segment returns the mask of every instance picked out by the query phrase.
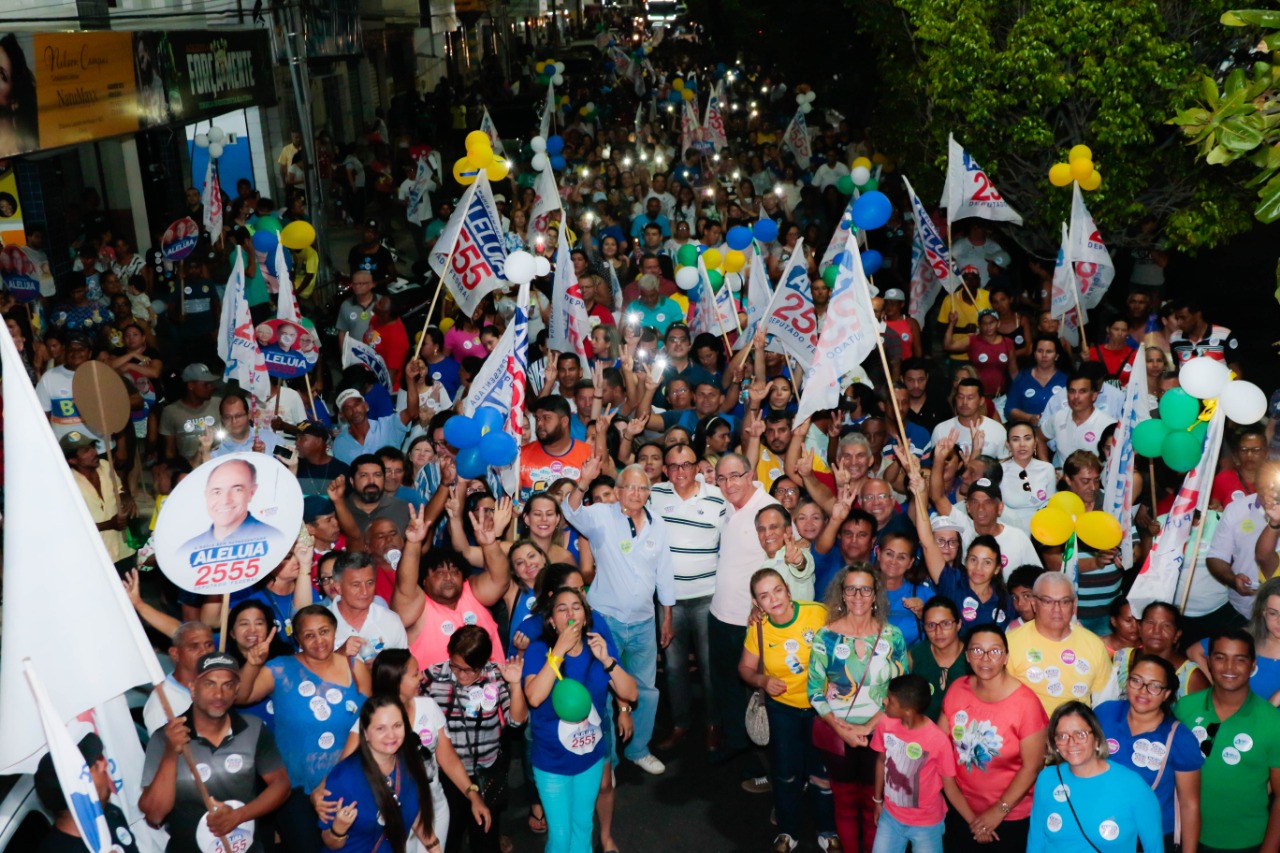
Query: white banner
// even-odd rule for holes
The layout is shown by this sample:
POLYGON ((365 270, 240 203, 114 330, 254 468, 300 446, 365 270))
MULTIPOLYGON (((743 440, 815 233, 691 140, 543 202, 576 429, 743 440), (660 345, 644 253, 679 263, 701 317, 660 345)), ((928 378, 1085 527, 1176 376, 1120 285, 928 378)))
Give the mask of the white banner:
POLYGON ((485 295, 503 286, 506 258, 505 237, 486 175, 482 169, 474 183, 468 186, 453 215, 429 254, 430 267, 444 279, 445 285, 461 311, 470 317, 485 295), (450 269, 444 269, 447 261, 450 269))
POLYGON ((1060 335, 1074 346, 1080 343, 1080 330, 1087 321, 1087 314, 1077 309, 1076 280, 1066 259, 1068 244, 1068 234, 1067 227, 1064 222, 1061 227, 1061 243, 1052 280, 1050 315, 1060 320, 1060 335))
POLYGON ((766 328, 785 353, 792 357, 802 366, 812 364, 817 347, 818 331, 803 240, 798 239, 779 280, 771 309, 766 320, 766 328))
POLYGON ((243 391, 265 401, 270 395, 270 383, 265 360, 258 344, 246 295, 244 249, 236 251, 236 259, 224 294, 217 342, 218 357, 224 361, 224 381, 236 380, 243 391))
POLYGON ((913 255, 909 302, 909 314, 923 326, 930 310, 940 290, 945 288, 948 293, 953 293, 957 285, 950 262, 947 247, 933 221, 904 174, 903 180, 911 202, 915 226, 913 237, 913 255))
POLYGON ((433 215, 432 205, 429 193, 437 187, 431 176, 431 168, 426 156, 419 158, 414 182, 410 189, 406 209, 406 216, 409 222, 419 225, 431 219, 433 215))
MULTIPOLYGON (((577 353, 583 361, 584 370, 587 366, 586 341, 590 337, 591 327, 580 285, 573 270, 566 225, 562 217, 557 246, 547 344, 548 350, 577 353)), ((570 393, 571 389, 560 389, 570 393)))
POLYGON ((808 133, 806 121, 802 112, 797 110, 791 122, 785 130, 783 142, 785 147, 791 151, 801 169, 808 169, 812 155, 811 141, 808 133))
POLYGON ((948 224, 965 218, 974 217, 997 221, 1009 221, 1021 226, 1023 218, 1011 207, 994 186, 981 166, 950 135, 948 146, 948 169, 943 194, 942 205, 947 207, 948 224))
POLYGON ((506 157, 505 152, 501 138, 486 106, 483 108, 483 112, 480 124, 480 128, 489 138, 492 150, 497 156, 506 157))
POLYGON ((1079 183, 1072 181, 1073 193, 1067 254, 1068 261, 1072 264, 1077 280, 1082 303, 1086 310, 1098 307, 1115 276, 1115 267, 1092 217, 1085 206, 1079 183))
POLYGON ((531 253, 539 254, 545 245, 547 236, 554 227, 557 219, 563 217, 560 196, 553 170, 549 166, 537 174, 535 185, 535 198, 529 214, 527 240, 531 253))
POLYGON ((770 283, 763 261, 763 255, 754 241, 747 250, 751 256, 746 285, 747 297, 747 327, 734 344, 735 351, 750 345, 757 331, 765 321, 772 304, 774 293, 771 289, 770 283))
MULTIPOLYGON (((1132 371, 1126 388, 1124 401, 1114 434, 1114 444, 1109 457, 1104 483, 1105 489, 1103 502, 1099 508, 1115 517, 1126 531, 1121 543, 1121 554, 1124 567, 1129 568, 1133 565, 1133 539, 1127 534, 1133 506, 1133 475, 1135 468, 1135 454, 1132 442, 1133 428, 1150 417, 1147 402, 1145 371, 1132 371)), ((1135 365, 1145 365, 1145 345, 1139 342, 1134 361, 1135 365)))
POLYGON ((386 387, 388 391, 394 394, 393 383, 388 369, 383 358, 371 347, 355 339, 353 335, 348 334, 344 337, 341 364, 343 369, 359 363, 373 372, 379 383, 386 387))

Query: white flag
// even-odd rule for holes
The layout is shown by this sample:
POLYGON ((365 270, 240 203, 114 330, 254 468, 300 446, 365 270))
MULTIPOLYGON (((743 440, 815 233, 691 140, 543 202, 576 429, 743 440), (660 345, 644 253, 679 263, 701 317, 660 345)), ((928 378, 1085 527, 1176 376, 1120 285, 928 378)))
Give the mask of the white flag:
POLYGON ((727 145, 727 135, 722 112, 723 95, 721 93, 721 85, 718 81, 712 88, 704 116, 704 127, 706 137, 712 144, 716 152, 723 150, 727 145))
POLYGON ((1087 315, 1078 310, 1075 288, 1077 283, 1066 258, 1068 243, 1068 234, 1067 227, 1064 222, 1061 227, 1061 243, 1052 280, 1050 316, 1060 320, 1060 335, 1074 346, 1080 343, 1080 330, 1087 321, 1087 315))
POLYGON ((766 328, 785 353, 791 356, 803 367, 812 363, 817 349, 818 331, 808 272, 808 261, 804 251, 803 239, 799 239, 796 244, 778 282, 772 306, 766 319, 766 328))
POLYGON ((549 82, 543 111, 540 122, 539 134, 544 140, 551 135, 552 119, 556 107, 555 100, 554 84, 549 82))
POLYGON ((957 285, 952 269, 947 248, 933 221, 904 174, 903 181, 911 202, 915 225, 913 239, 913 256, 909 302, 909 314, 923 325, 940 290, 945 288, 948 293, 953 293, 957 285))
POLYGON ((749 272, 746 283, 747 295, 747 327, 734 344, 735 351, 751 344, 757 331, 765 321, 772 304, 774 293, 771 289, 769 280, 763 262, 763 255, 754 243, 748 249, 750 256, 749 272))
MULTIPOLYGON (((1135 464, 1132 434, 1135 426, 1149 418, 1145 372, 1133 371, 1130 376, 1126 389, 1124 401, 1114 434, 1114 445, 1108 460, 1103 501, 1099 508, 1113 515, 1127 532, 1133 508, 1133 476, 1135 464)), ((1122 562, 1126 569, 1133 566, 1132 537, 1125 535, 1121 543, 1122 562)), ((1145 364, 1145 346, 1139 342, 1134 364, 1145 364)))
POLYGON ((222 196, 218 174, 214 158, 209 157, 206 172, 205 182, 202 192, 203 221, 202 225, 209 234, 210 241, 216 243, 221 239, 223 226, 223 209, 222 196))
POLYGON ((944 187, 942 205, 947 207, 948 224, 965 218, 974 217, 997 221, 1009 221, 1021 226, 1023 219, 998 192, 981 166, 950 135, 948 146, 948 169, 944 187))
POLYGON ((801 111, 797 110, 791 122, 786 129, 783 141, 785 147, 791 151, 801 169, 808 169, 812 155, 812 148, 804 115, 801 111))
POLYGON ((379 383, 386 387, 388 391, 394 393, 393 383, 384 359, 372 347, 357 340, 354 335, 349 334, 344 337, 341 364, 343 369, 358 364, 364 366, 374 374, 379 383))
POLYGON ((739 332, 738 316, 730 287, 723 283, 718 291, 714 290, 710 282, 705 265, 699 256, 698 265, 701 293, 700 299, 691 305, 695 315, 690 327, 694 335, 705 332, 718 336, 739 332))
POLYGON ((1071 211, 1067 257, 1073 267, 1077 280, 1082 303, 1085 309, 1092 309, 1098 306, 1108 289, 1115 275, 1115 267, 1092 217, 1085 206, 1079 182, 1072 182, 1073 196, 1071 211))
POLYGON ((681 123, 681 157, 692 148, 696 148, 699 141, 699 135, 700 127, 696 111, 696 105, 694 100, 683 100, 681 123))
POLYGON ((535 195, 528 219, 528 232, 525 236, 532 253, 539 254, 546 242, 547 236, 554 226, 555 219, 563 217, 560 196, 553 170, 549 166, 537 174, 535 185, 535 195))
POLYGON ((238 250, 231 274, 225 291, 216 343, 219 357, 224 361, 224 381, 236 380, 241 390, 265 401, 270 395, 270 386, 265 361, 257 340, 249 306, 247 301, 243 250, 238 250))
POLYGON ((621 325, 621 319, 624 308, 624 297, 622 288, 614 265, 606 262, 605 266, 609 276, 611 292, 612 310, 616 325, 621 325))
MULTIPOLYGON (((853 226, 852 212, 854 205, 861 194, 859 190, 855 188, 853 193, 843 211, 836 230, 829 241, 818 266, 820 272, 833 263, 837 254, 843 249, 844 241, 844 232, 852 230, 853 226)), ((865 246, 865 241, 859 245, 865 246)))
MULTIPOLYGON (((528 359, 528 320, 530 309, 530 285, 526 281, 518 290, 515 313, 499 341, 472 382, 469 395, 464 403, 463 413, 471 416, 482 406, 492 406, 505 414, 504 430, 521 444, 525 425, 525 401, 528 359)), ((516 496, 519 486, 521 463, 517 454, 516 462, 498 471, 505 493, 516 496)))
POLYGON ((488 136, 493 152, 497 155, 505 157, 505 152, 501 138, 486 106, 484 106, 480 125, 480 129, 488 136))
POLYGON ((840 397, 840 378, 857 367, 877 347, 878 327, 870 297, 869 284, 863 271, 860 252, 852 232, 847 232, 844 252, 839 255, 839 269, 814 357, 808 365, 799 406, 793 422, 798 423, 820 411, 837 408, 840 397))
POLYGON ((285 262, 285 250, 282 243, 277 241, 275 256, 275 268, 277 272, 278 290, 277 319, 301 325, 301 317, 290 275, 285 262))
POLYGON ((407 201, 406 214, 407 220, 414 224, 421 224, 431 219, 433 214, 431 201, 429 193, 437 187, 432 177, 432 171, 427 157, 421 157, 418 161, 415 179, 410 189, 407 201))
POLYGON ((461 311, 471 317, 485 295, 503 286, 506 258, 505 238, 487 177, 482 169, 474 183, 467 187, 454 213, 429 254, 430 267, 444 279, 445 285, 461 311))
POLYGON ((574 272, 570 252, 566 224, 562 217, 557 245, 547 344, 548 349, 558 352, 571 352, 579 354, 586 369, 586 340, 590 335, 591 327, 580 285, 574 272))

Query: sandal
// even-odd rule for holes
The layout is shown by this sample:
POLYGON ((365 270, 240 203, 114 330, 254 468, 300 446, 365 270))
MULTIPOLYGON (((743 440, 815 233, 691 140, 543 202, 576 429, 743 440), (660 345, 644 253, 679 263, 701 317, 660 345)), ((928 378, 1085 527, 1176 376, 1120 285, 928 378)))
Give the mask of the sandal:
POLYGON ((528 822, 528 826, 531 832, 538 834, 545 834, 547 831, 547 822, 545 816, 545 811, 543 811, 540 805, 531 807, 528 822), (534 808, 542 812, 541 816, 534 813, 534 808))

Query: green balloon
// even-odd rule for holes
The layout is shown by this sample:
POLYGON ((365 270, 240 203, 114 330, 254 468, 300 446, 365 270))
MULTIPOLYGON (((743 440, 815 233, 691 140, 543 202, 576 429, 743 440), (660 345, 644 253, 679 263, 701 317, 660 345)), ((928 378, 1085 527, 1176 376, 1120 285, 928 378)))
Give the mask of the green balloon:
POLYGON ((1164 438, 1162 456, 1169 468, 1176 472, 1183 473, 1190 471, 1201 460, 1203 441, 1192 433, 1185 430, 1177 430, 1170 433, 1164 438))
POLYGON ((281 221, 273 215, 270 214, 265 216, 259 217, 254 222, 255 231, 262 230, 273 232, 278 234, 284 227, 281 221))
POLYGON ((1189 431, 1191 435, 1195 436, 1202 446, 1207 437, 1208 427, 1208 421, 1198 420, 1193 427, 1189 431))
POLYGON ((717 270, 709 270, 707 273, 707 278, 712 287, 713 292, 717 292, 723 284, 724 278, 722 273, 717 270))
POLYGON ((877 179, 873 177, 868 179, 868 181, 860 188, 864 192, 877 191, 879 184, 877 179))
POLYGON ((588 690, 578 681, 566 678, 557 681, 551 695, 553 710, 562 721, 572 724, 580 723, 589 716, 592 708, 592 701, 588 690))
POLYGON ((697 264, 698 254, 697 247, 691 243, 687 243, 678 250, 677 255, 677 261, 682 266, 694 266, 697 264))
POLYGON ((832 264, 823 269, 822 277, 828 288, 834 288, 839 272, 839 268, 837 264, 832 264))
POLYGON ((1161 418, 1172 431, 1187 430, 1197 419, 1200 412, 1200 401, 1193 397, 1181 388, 1173 388, 1161 397, 1159 405, 1159 411, 1161 418))
POLYGON ((853 179, 848 175, 843 175, 838 178, 836 187, 839 192, 844 195, 852 195, 854 188, 853 179))
POLYGON ((1145 457, 1152 458, 1158 458, 1163 453, 1163 441, 1170 431, 1167 425, 1160 418, 1152 418, 1138 424, 1134 429, 1132 435, 1132 441, 1135 452, 1145 457))

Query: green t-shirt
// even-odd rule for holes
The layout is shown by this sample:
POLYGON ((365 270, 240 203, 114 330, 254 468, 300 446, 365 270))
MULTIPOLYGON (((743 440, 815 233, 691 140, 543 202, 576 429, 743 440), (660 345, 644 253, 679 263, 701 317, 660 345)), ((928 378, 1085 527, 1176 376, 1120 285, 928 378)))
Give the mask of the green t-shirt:
MULTIPOLYGON (((246 272, 245 281, 245 291, 247 303, 252 306, 271 302, 271 297, 263 272, 263 264, 258 264, 254 275, 249 277, 248 272, 250 261, 246 256, 244 263, 246 272)), ((244 252, 238 246, 235 252, 244 252)), ((234 267, 234 257, 231 263, 234 267)))
POLYGON ((1175 705, 1175 717, 1190 728, 1207 754, 1201 773, 1202 825, 1200 843, 1220 849, 1244 848, 1259 844, 1265 836, 1269 816, 1268 801, 1268 784, 1271 768, 1280 767, 1280 711, 1251 691, 1243 706, 1225 721, 1220 721, 1212 701, 1212 688, 1185 697, 1175 705), (1214 804, 1229 804, 1230 808, 1214 808, 1214 804))
POLYGON ((931 693, 930 703, 926 713, 931 720, 937 722, 941 714, 944 695, 951 683, 962 676, 970 674, 963 652, 945 669, 938 664, 932 652, 930 644, 926 639, 909 646, 908 651, 911 662, 909 671, 926 679, 930 685, 931 693))

